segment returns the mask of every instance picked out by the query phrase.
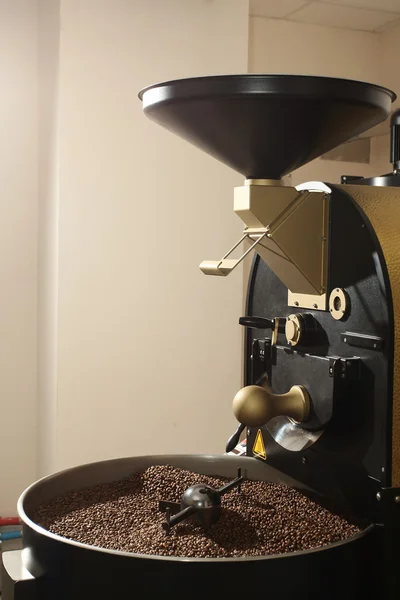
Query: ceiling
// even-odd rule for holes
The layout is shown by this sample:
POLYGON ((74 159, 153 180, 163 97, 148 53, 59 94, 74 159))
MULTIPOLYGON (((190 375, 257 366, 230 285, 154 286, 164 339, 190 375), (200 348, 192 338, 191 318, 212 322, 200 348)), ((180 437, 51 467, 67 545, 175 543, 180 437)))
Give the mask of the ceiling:
POLYGON ((298 22, 309 23, 335 27, 373 32, 383 31, 396 24, 400 24, 400 0, 250 0, 250 15, 255 16, 282 19, 298 22))

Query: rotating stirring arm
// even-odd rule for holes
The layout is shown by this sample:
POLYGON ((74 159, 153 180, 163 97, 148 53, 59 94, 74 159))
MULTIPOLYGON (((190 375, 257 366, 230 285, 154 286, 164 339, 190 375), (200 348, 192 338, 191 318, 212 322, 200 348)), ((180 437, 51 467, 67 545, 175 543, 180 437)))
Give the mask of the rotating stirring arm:
POLYGON ((238 467, 237 477, 217 490, 205 484, 197 484, 187 489, 182 497, 181 503, 161 501, 159 503, 159 510, 166 513, 166 520, 162 525, 164 530, 169 533, 172 527, 193 515, 197 514, 202 527, 206 530, 218 520, 221 512, 221 497, 236 487, 239 494, 241 490, 241 484, 245 479, 242 475, 241 469, 238 467), (170 515, 173 511, 173 516, 170 515))

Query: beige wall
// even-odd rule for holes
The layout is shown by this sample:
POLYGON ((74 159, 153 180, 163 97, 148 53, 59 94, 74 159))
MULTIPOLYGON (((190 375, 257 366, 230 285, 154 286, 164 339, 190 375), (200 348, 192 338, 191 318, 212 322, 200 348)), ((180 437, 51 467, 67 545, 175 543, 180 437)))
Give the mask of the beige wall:
POLYGON ((37 13, 36 2, 23 0, 5 0, 0 3, 0 177, 1 184, 0 205, 0 279, 1 283, 0 306, 0 415, 1 441, 0 464, 0 515, 15 512, 15 501, 20 492, 36 477, 36 429, 37 425, 36 370, 37 255, 36 251, 37 231, 37 109, 36 51, 37 37, 36 23, 37 13))
POLYGON ((400 26, 398 25, 379 34, 380 48, 380 83, 389 87, 396 91, 398 98, 394 106, 396 108, 400 108, 400 73, 398 67, 398 58, 400 50, 400 26))
POLYGON ((56 467, 55 459, 57 427, 56 419, 57 401, 57 353, 58 273, 58 90, 59 62, 60 12, 60 0, 38 0, 38 63, 39 106, 38 118, 39 138, 38 173, 39 177, 38 282, 38 425, 37 434, 38 470, 40 474, 52 472, 56 467))
POLYGON ((240 383, 241 365, 239 325, 242 283, 240 269, 228 279, 206 278, 197 267, 203 259, 220 257, 240 234, 240 223, 233 213, 233 188, 242 178, 146 119, 136 94, 144 86, 160 80, 184 76, 247 71, 248 1, 238 0, 152 0, 148 2, 120 0, 62 0, 61 5, 59 140, 59 239, 57 443, 55 464, 57 468, 102 458, 145 453, 222 451, 235 425, 230 402, 240 383))
MULTIPOLYGON (((379 34, 380 52, 380 76, 378 82, 392 89, 397 93, 398 97, 397 101, 393 105, 394 110, 400 108, 400 73, 398 67, 398 58, 400 50, 400 26, 397 26, 379 34)), ((392 168, 389 162, 389 146, 390 140, 389 135, 378 138, 376 141, 374 160, 377 164, 379 173, 388 173, 392 168)))
POLYGON ((379 43, 378 36, 373 33, 347 30, 338 28, 259 17, 251 17, 249 28, 249 71, 256 72, 296 73, 335 77, 356 78, 360 80, 375 82, 379 74, 379 43))
MULTIPOLYGON (((295 22, 257 17, 251 17, 249 28, 249 72, 285 73, 349 78, 376 83, 381 82, 380 42, 377 34, 295 22)), ((355 164, 317 159, 294 172, 292 178, 293 185, 310 180, 322 180, 339 183, 341 174, 358 174, 366 176, 377 174, 373 165, 355 164)))

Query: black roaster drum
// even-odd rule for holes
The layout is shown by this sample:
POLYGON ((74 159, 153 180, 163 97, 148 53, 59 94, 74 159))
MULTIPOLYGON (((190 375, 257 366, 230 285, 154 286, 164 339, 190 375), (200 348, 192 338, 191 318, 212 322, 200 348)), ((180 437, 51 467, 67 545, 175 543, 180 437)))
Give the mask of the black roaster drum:
POLYGON ((20 497, 18 505, 19 514, 23 522, 24 564, 36 579, 38 600, 64 600, 137 598, 160 598, 165 595, 175 598, 214 598, 231 595, 260 599, 278 593, 280 599, 357 599, 374 590, 372 575, 378 569, 372 551, 376 530, 372 525, 347 540, 313 550, 261 557, 212 558, 208 559, 143 555, 102 549, 69 540, 49 532, 32 521, 31 516, 39 505, 57 496, 82 488, 125 478, 152 465, 168 464, 198 473, 234 478, 239 466, 247 479, 264 480, 292 486, 302 489, 302 485, 273 468, 252 458, 226 455, 163 455, 125 458, 94 463, 72 468, 45 478, 31 485, 20 497))

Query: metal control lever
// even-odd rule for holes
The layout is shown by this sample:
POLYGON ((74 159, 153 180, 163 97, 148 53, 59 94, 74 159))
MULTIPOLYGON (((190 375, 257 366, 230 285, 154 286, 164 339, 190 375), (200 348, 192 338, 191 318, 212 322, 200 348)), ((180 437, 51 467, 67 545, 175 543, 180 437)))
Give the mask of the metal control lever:
POLYGON ((278 317, 271 319, 263 317, 251 316, 239 317, 239 324, 246 327, 256 329, 272 329, 272 337, 271 342, 274 346, 277 342, 277 337, 279 332, 284 332, 285 330, 286 318, 282 318, 278 317))
POLYGON ((239 324, 250 328, 261 329, 272 329, 275 327, 275 323, 274 319, 270 319, 263 317, 249 316, 239 317, 239 324))
POLYGON ((206 275, 223 276, 229 275, 256 246, 267 236, 268 232, 267 228, 248 228, 246 227, 241 238, 220 260, 212 261, 207 260, 202 262, 200 266, 201 271, 206 275), (237 247, 246 239, 253 241, 252 245, 245 251, 239 259, 232 259, 228 258, 237 247))
POLYGON ((227 454, 228 453, 231 452, 239 442, 240 438, 241 435, 245 428, 244 424, 240 423, 237 429, 228 440, 226 446, 225 450, 227 454))

